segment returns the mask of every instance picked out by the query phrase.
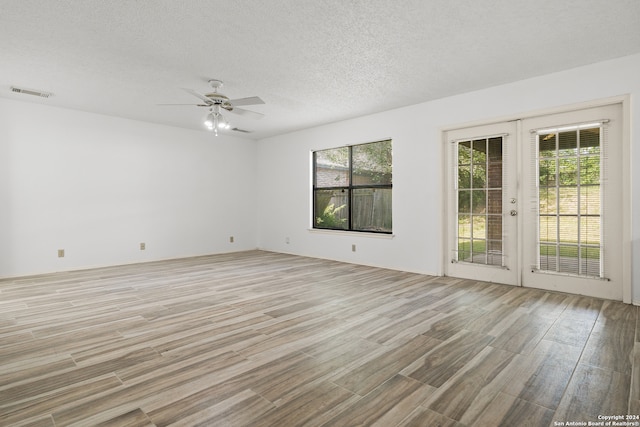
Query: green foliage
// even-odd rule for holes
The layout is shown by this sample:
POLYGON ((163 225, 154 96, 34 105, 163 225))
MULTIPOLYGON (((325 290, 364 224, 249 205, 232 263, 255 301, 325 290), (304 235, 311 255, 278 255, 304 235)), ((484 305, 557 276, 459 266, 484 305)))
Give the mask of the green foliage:
POLYGON ((539 149, 539 177, 541 186, 557 186, 596 185, 600 183, 600 147, 599 130, 595 128, 580 131, 580 138, 577 131, 555 133, 540 136, 539 149))
POLYGON ((391 140, 377 142, 358 145, 353 146, 353 170, 355 176, 368 177, 371 183, 378 184, 391 184, 392 174, 392 145, 391 140))
POLYGON ((321 215, 316 218, 316 225, 321 228, 342 229, 346 228, 346 224, 347 218, 339 218, 339 212, 346 207, 346 203, 336 208, 334 204, 329 204, 323 211, 321 215))
POLYGON ((323 150, 316 152, 316 161, 320 164, 331 167, 346 169, 350 168, 350 161, 353 162, 351 166, 355 180, 360 181, 355 184, 391 184, 392 176, 392 140, 387 140, 371 143, 361 144, 348 147, 341 147, 333 149, 323 150))
POLYGON ((479 150, 475 150, 471 148, 471 141, 459 142, 458 149, 458 187, 461 191, 458 192, 458 208, 459 212, 478 212, 484 210, 486 195, 486 191, 466 191, 473 189, 486 189, 488 179, 486 165, 487 158, 485 153, 479 150))
POLYGON ((465 256, 460 259, 470 256, 471 252, 474 254, 482 254, 486 253, 486 240, 474 240, 473 243, 469 240, 459 240, 458 245, 458 250, 459 254, 465 254, 465 256))
POLYGON ((600 248, 591 246, 585 247, 581 247, 569 245, 556 245, 552 243, 551 245, 546 245, 547 242, 540 242, 542 243, 539 248, 540 255, 544 257, 555 257, 558 255, 563 258, 578 258, 578 254, 580 253, 580 258, 585 259, 600 259, 600 248))
POLYGON ((316 151, 315 154, 317 163, 326 167, 341 169, 349 169, 349 147, 340 147, 329 149, 316 151))

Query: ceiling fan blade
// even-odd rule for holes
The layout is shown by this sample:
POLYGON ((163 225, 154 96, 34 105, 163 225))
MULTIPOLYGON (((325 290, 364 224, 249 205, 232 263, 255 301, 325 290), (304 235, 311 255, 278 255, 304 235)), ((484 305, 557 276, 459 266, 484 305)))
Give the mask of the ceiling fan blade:
POLYGON ((260 104, 265 104, 265 103, 261 98, 257 96, 243 98, 231 100, 229 101, 234 107, 237 106, 255 105, 260 104))
POLYGON ((252 133, 253 131, 243 129, 235 127, 230 130, 235 131, 243 133, 252 133))
POLYGON ((205 102, 206 104, 211 105, 212 103, 211 99, 207 98, 206 96, 195 91, 191 89, 185 88, 180 88, 183 90, 195 96, 205 102))
POLYGON ((260 119, 264 117, 264 114, 239 108, 234 108, 228 111, 230 111, 230 112, 247 117, 255 119, 260 119))
POLYGON ((201 104, 155 104, 158 106, 207 106, 209 105, 201 104))

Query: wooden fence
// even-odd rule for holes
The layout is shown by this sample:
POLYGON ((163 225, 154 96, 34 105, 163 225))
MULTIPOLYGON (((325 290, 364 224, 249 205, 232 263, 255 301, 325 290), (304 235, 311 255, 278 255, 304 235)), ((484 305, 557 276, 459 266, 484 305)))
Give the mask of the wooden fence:
MULTIPOLYGON (((385 189, 358 189, 354 190, 352 210, 352 229, 360 231, 367 231, 388 232, 392 232, 392 191, 385 189)), ((347 193, 339 193, 335 192, 327 204, 327 206, 333 204, 335 208, 348 204, 348 197, 347 193)), ((346 208, 335 211, 335 217, 340 220, 348 221, 349 210, 346 208)), ((322 212, 326 206, 318 206, 318 211, 322 212)))

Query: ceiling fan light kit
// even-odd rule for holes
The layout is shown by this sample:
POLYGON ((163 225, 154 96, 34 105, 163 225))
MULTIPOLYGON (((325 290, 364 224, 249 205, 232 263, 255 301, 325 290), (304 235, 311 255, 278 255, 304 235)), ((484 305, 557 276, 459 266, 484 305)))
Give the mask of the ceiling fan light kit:
POLYGON ((256 119, 263 118, 263 114, 239 108, 236 107, 239 105, 249 105, 264 104, 263 100, 256 96, 232 100, 217 91, 223 86, 222 80, 212 79, 207 82, 213 89, 212 93, 202 94, 191 89, 183 88, 183 90, 199 98, 203 103, 193 105, 209 108, 209 113, 205 116, 204 124, 207 129, 214 132, 217 137, 219 129, 230 129, 231 127, 229 123, 220 112, 221 108, 233 113, 256 119))
POLYGON ((220 105, 213 105, 206 117, 204 123, 208 130, 213 131, 217 137, 218 133, 218 129, 229 129, 230 125, 219 111, 220 105))

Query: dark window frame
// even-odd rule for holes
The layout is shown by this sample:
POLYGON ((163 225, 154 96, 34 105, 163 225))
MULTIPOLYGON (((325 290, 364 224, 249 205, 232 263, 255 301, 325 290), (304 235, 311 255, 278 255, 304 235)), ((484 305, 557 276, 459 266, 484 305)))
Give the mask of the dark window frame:
POLYGON ((391 191, 390 195, 391 201, 388 203, 392 204, 392 179, 393 173, 390 171, 389 183, 383 184, 376 184, 372 183, 362 184, 354 184, 353 150, 357 147, 372 144, 389 142, 390 146, 390 150, 392 150, 392 139, 386 139, 359 144, 357 144, 312 151, 312 229, 317 230, 344 231, 349 232, 382 234, 389 235, 393 234, 392 227, 392 205, 388 210, 390 230, 364 229, 354 228, 354 194, 359 190, 374 190, 382 189, 391 191), (348 149, 348 185, 338 185, 334 186, 318 185, 318 174, 317 153, 333 150, 346 149, 348 149), (346 227, 332 226, 319 226, 317 218, 317 193, 326 191, 333 192, 338 191, 347 193, 347 208, 348 212, 346 220, 346 227))

